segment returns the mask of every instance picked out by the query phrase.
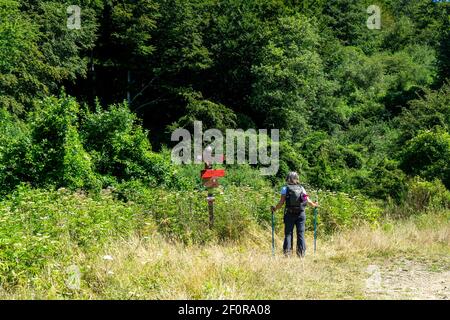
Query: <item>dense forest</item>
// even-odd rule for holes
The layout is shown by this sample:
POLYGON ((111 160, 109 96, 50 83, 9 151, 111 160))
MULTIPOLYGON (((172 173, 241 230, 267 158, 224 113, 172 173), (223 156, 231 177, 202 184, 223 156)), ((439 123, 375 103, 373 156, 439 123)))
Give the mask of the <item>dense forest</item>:
MULTIPOLYGON (((450 4, 446 1, 420 0, 87 0, 56 1, 36 0, 0 0, 0 288, 32 287, 45 295, 57 286, 54 297, 71 295, 60 278, 60 269, 76 262, 90 265, 110 241, 137 235, 142 240, 159 233, 187 244, 241 239, 270 224, 270 208, 279 198, 279 190, 288 172, 298 171, 303 185, 320 197, 319 237, 354 226, 359 219, 390 232, 392 224, 382 222, 381 217, 402 217, 433 212, 448 212, 436 225, 447 226, 450 195, 450 4), (204 189, 199 174, 202 165, 175 165, 171 160, 171 134, 176 127, 192 130, 194 121, 202 121, 204 129, 280 129, 280 168, 275 176, 260 176, 257 165, 224 164, 227 174, 216 191, 216 223, 212 229, 204 228, 208 220, 204 189)), ((87 291, 80 296, 124 297, 125 293, 107 292, 108 273, 84 270, 87 291)), ((448 252, 448 231, 436 231, 430 239, 445 242, 444 251, 448 252)), ((206 288, 186 295, 205 297, 206 288)), ((307 230, 311 231, 311 219, 308 215, 307 230)), ((152 281, 168 278, 158 274, 152 281)), ((162 288, 155 297, 165 296, 162 288)), ((378 250, 396 251, 395 247, 378 250)), ((282 230, 280 219, 276 231, 282 230)))
POLYGON ((145 141, 147 135, 155 152, 170 145, 170 128, 192 126, 192 120, 201 120, 206 128, 276 128, 281 130, 281 167, 278 174, 281 178, 290 170, 298 170, 305 181, 320 188, 348 192, 361 192, 372 197, 402 199, 408 177, 419 176, 430 181, 438 179, 450 188, 450 112, 449 57, 450 31, 449 4, 427 0, 401 1, 367 1, 347 0, 325 1, 240 0, 218 1, 213 0, 57 1, 24 1, 2 0, 0 7, 0 101, 2 109, 0 182, 3 190, 9 191, 22 181, 38 186, 47 185, 84 187, 95 180, 95 175, 103 175, 103 187, 108 186, 109 178, 124 180, 142 177, 161 180, 153 160, 143 154, 151 148, 145 141), (374 4, 381 9, 380 29, 368 28, 368 7, 374 4), (69 5, 80 5, 80 28, 68 28, 69 5), (133 126, 139 118, 148 133, 133 126), (78 156, 65 155, 69 149, 79 149, 78 156), (82 153, 90 155, 91 160, 84 160, 82 153), (114 138, 114 132, 123 136, 114 138))

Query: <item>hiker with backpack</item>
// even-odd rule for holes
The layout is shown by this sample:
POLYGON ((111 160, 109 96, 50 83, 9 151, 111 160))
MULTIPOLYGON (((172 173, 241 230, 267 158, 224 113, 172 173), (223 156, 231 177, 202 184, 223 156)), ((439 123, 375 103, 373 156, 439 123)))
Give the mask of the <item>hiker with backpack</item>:
POLYGON ((300 186, 298 172, 290 172, 286 179, 286 186, 283 187, 281 191, 281 199, 277 205, 271 207, 272 212, 275 212, 285 204, 284 214, 285 234, 283 249, 285 255, 291 255, 293 247, 293 233, 294 227, 296 227, 297 237, 297 243, 296 252, 299 257, 303 257, 306 250, 306 243, 304 237, 306 216, 305 211, 306 207, 308 204, 314 207, 318 207, 318 203, 311 201, 303 186, 300 186))

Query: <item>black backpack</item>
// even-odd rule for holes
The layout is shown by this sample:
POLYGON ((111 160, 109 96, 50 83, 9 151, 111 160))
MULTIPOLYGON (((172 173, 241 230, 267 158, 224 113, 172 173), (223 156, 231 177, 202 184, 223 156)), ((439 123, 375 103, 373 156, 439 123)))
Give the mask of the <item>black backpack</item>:
POLYGON ((302 186, 300 185, 287 185, 286 198, 286 212, 291 213, 299 213, 304 211, 306 207, 307 203, 306 196, 303 191, 304 190, 302 186))

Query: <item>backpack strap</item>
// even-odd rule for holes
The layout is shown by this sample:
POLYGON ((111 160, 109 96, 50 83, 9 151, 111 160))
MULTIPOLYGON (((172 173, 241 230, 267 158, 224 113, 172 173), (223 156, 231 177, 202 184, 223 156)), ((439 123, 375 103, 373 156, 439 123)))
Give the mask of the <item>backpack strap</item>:
POLYGON ((285 205, 286 203, 285 207, 288 208, 290 207, 290 195, 291 191, 290 186, 288 183, 286 186, 286 194, 285 205))

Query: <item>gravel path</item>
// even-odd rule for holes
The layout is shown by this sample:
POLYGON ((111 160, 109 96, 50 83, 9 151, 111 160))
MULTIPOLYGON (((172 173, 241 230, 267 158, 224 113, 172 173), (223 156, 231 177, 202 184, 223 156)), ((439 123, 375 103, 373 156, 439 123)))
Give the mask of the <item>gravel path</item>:
POLYGON ((402 259, 394 263, 382 266, 376 265, 369 265, 366 271, 368 275, 366 282, 366 297, 369 299, 405 299, 446 300, 450 299, 450 269, 448 264, 440 265, 427 264, 406 259, 402 259))

